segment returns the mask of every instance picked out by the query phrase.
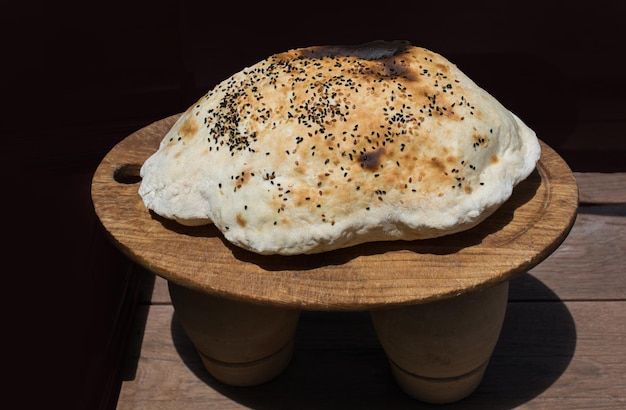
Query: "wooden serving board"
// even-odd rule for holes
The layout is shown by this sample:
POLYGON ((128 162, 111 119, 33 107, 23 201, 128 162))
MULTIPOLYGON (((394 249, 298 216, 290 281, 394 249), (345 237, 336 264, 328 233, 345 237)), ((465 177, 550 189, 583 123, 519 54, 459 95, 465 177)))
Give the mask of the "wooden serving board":
POLYGON ((516 187, 511 198, 486 220, 474 228, 464 232, 431 240, 376 242, 314 255, 286 256, 262 256, 229 244, 215 226, 186 227, 152 213, 145 208, 138 192, 140 166, 155 150, 180 113, 149 125, 128 136, 108 153, 97 168, 92 181, 92 197, 96 212, 102 224, 118 247, 133 260, 165 279, 201 291, 246 301, 312 310, 358 310, 426 302, 452 296, 509 279, 532 268, 554 251, 566 237, 575 220, 578 203, 578 190, 573 174, 562 158, 543 141, 541 158, 534 173, 516 187))

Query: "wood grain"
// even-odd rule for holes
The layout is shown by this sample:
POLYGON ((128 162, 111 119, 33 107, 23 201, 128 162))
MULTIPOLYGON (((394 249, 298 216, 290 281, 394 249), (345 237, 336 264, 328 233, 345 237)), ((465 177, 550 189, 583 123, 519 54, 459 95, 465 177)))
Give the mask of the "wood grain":
MULTIPOLYGON (((624 279, 624 272, 626 249, 626 204, 618 207, 580 207, 577 220, 568 237, 552 255, 529 272, 534 277, 538 279, 562 299, 567 300, 611 300, 626 299, 626 283, 624 279)), ((527 282, 528 287, 518 294, 511 294, 511 297, 527 300, 531 299, 538 300, 554 297, 546 294, 544 290, 533 286, 534 282, 527 282)))
POLYGON ((424 302, 450 296, 510 278, 531 268, 553 252, 566 236, 575 219, 577 204, 577 184, 570 169, 554 150, 542 143, 542 155, 535 172, 515 189, 512 197, 488 219, 473 229, 458 234, 432 240, 406 242, 400 241, 370 243, 317 255, 285 257, 256 255, 229 244, 214 226, 184 227, 154 215, 146 210, 137 192, 139 167, 156 149, 163 136, 176 119, 176 115, 152 124, 134 133, 115 146, 102 161, 95 173, 92 184, 92 196, 97 215, 119 248, 137 262, 157 274, 184 286, 228 297, 255 302, 299 307, 304 309, 353 310, 384 306, 424 302))

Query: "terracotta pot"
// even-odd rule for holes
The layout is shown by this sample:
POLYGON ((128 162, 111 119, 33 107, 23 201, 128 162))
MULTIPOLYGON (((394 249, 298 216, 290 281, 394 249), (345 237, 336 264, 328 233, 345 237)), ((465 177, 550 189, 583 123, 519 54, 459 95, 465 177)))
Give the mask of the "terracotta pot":
POLYGON ((234 386, 249 386, 261 384, 278 376, 287 366, 292 358, 294 338, 300 311, 294 309, 236 301, 186 288, 169 281, 169 289, 176 316, 198 352, 208 372, 219 381, 234 386))
POLYGON ((382 346, 388 356, 394 376, 401 387, 406 393, 419 400, 432 403, 448 403, 460 400, 472 393, 480 383, 499 336, 506 310, 508 291, 508 280, 494 286, 433 302, 403 307, 375 310, 371 312, 373 323, 382 346))

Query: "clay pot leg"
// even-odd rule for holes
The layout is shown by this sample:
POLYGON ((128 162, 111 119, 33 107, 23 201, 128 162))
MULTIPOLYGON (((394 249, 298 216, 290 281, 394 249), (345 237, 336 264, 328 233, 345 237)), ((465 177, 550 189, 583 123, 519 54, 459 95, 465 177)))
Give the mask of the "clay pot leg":
POLYGON ((169 282, 169 289, 176 315, 199 354, 205 367, 213 377, 224 383, 235 386, 248 386, 257 385, 268 381, 279 375, 287 366, 292 358, 294 338, 300 311, 291 309, 236 301, 200 292, 169 282))
POLYGON ((390 362, 394 376, 400 386, 406 393, 419 400, 431 403, 450 403, 459 400, 471 394, 480 383, 500 333, 506 310, 509 283, 505 281, 492 287, 479 290, 451 298, 424 304, 371 311, 373 323, 382 346, 390 362))

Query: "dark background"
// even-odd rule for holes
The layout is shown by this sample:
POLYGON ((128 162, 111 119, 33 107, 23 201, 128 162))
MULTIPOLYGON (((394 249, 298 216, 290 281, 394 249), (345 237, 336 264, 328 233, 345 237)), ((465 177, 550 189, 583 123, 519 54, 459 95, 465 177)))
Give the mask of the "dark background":
POLYGON ((363 2, 254 3, 158 0, 90 2, 78 1, 45 2, 35 1, 7 4, 0 9, 0 39, 2 47, 0 86, 3 114, 0 120, 4 227, 10 243, 4 247, 5 271, 4 313, 12 379, 23 403, 37 401, 66 408, 107 408, 114 406, 119 384, 119 366, 137 289, 128 261, 117 252, 104 235, 93 212, 89 190, 92 175, 100 160, 115 144, 134 131, 158 119, 183 111, 217 82, 271 54, 296 47, 326 44, 357 44, 380 39, 403 39, 443 54, 519 116, 568 162, 574 171, 626 172, 626 64, 624 60, 626 2, 597 0, 590 2, 544 1, 385 2, 368 5, 363 2))

